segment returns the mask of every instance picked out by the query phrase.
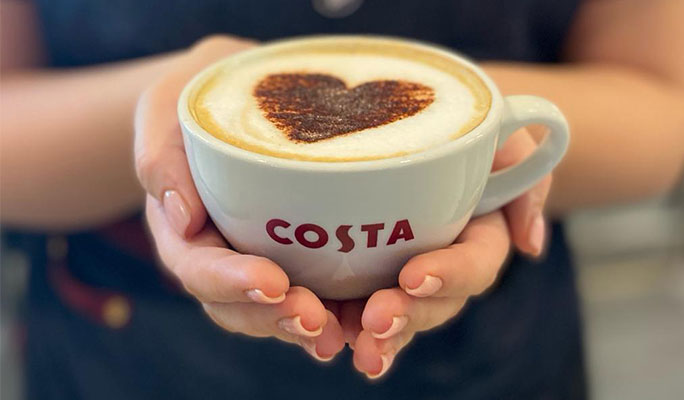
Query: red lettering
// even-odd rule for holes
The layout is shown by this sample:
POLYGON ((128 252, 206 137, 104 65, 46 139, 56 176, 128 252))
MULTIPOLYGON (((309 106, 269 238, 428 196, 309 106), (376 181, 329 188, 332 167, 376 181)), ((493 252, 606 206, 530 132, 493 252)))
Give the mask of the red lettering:
POLYGON ((353 239, 349 236, 349 231, 352 227, 352 225, 340 225, 336 231, 336 237, 340 241, 341 247, 337 250, 340 252, 349 253, 355 246, 353 239))
POLYGON ((294 243, 290 239, 280 236, 275 232, 275 228, 280 227, 284 228, 288 228, 291 224, 281 219, 272 219, 267 222, 266 226, 266 230, 269 236, 275 241, 281 244, 288 245, 294 243))
POLYGON ((314 224, 302 224, 296 228, 295 233, 295 237, 298 242, 305 247, 314 249, 322 247, 328 242, 328 236, 325 230, 319 226, 314 224), (313 241, 309 241, 304 235, 308 232, 314 232, 318 236, 317 240, 313 241))
POLYGON ((396 243, 399 239, 403 239, 407 241, 414 239, 414 235, 411 228, 409 221, 406 219, 397 221, 390 236, 388 240, 387 245, 392 245, 396 243))
POLYGON ((361 226, 361 231, 367 232, 367 247, 370 248, 377 247, 378 232, 384 229, 384 223, 378 223, 376 224, 369 224, 361 226))
MULTIPOLYGON (((294 234, 296 241, 303 246, 313 249, 324 247, 329 242, 329 236, 325 229, 315 224, 306 223, 300 225, 295 229, 294 234), (305 236, 309 232, 313 232, 316 236, 315 240, 311 240, 305 236)), ((392 245, 397 243, 401 239, 408 241, 415 239, 409 220, 405 219, 396 222, 386 244, 392 245)), ((287 229, 292 225, 284 220, 275 218, 270 220, 266 224, 266 231, 270 238, 276 242, 285 245, 293 244, 292 240, 285 236, 279 235, 276 231, 277 228, 287 229)), ((349 232, 354 225, 340 225, 335 232, 336 237, 340 243, 340 247, 337 251, 345 253, 351 252, 355 247, 355 242, 349 232)), ((385 229, 385 223, 369 224, 361 225, 361 231, 366 232, 367 238, 367 248, 376 248, 378 244, 379 232, 385 229)))

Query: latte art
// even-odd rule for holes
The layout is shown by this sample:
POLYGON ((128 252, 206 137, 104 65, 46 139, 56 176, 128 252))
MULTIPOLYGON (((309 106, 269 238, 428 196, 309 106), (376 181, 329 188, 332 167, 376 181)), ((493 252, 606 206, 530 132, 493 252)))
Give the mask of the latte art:
POLYGON ((357 39, 353 41, 341 40, 337 46, 313 41, 299 47, 279 48, 276 44, 272 53, 261 51, 251 58, 247 52, 219 65, 213 75, 200 84, 190 103, 191 112, 201 127, 216 137, 232 145, 254 152, 282 158, 335 162, 382 159, 420 152, 449 142, 472 130, 485 118, 491 104, 491 94, 476 73, 444 55, 388 41, 357 39))
POLYGON ((349 89, 343 81, 330 75, 318 74, 290 74, 269 75, 257 85, 254 93, 266 117, 295 141, 314 142, 343 134, 360 131, 389 123, 415 114, 434 101, 434 93, 431 88, 419 84, 395 80, 368 82, 349 89))

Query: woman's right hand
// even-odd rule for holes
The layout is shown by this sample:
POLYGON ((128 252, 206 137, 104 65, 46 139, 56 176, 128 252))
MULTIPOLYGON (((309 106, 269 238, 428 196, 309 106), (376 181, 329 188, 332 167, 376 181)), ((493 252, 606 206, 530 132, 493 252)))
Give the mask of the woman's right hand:
POLYGON ((136 168, 140 181, 147 192, 146 213, 148 224, 163 265, 180 280, 186 290, 200 301, 208 315, 219 325, 227 330, 257 337, 274 337, 287 342, 300 344, 306 351, 318 360, 329 360, 345 346, 342 329, 337 319, 310 290, 302 287, 290 287, 288 277, 280 267, 266 258, 240 254, 230 250, 222 236, 208 219, 191 177, 176 112, 176 104, 183 86, 205 66, 231 54, 255 46, 257 43, 225 36, 213 36, 203 40, 178 57, 172 68, 149 87, 141 97, 136 111, 135 126, 135 150, 136 168))

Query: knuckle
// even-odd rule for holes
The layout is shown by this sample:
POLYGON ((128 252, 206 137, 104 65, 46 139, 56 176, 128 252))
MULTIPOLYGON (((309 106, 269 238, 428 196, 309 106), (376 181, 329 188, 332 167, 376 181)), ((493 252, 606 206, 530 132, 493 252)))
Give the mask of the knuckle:
POLYGON ((201 50, 210 49, 215 47, 223 43, 228 39, 228 35, 218 34, 211 34, 200 39, 193 45, 193 49, 197 50, 201 50))
POLYGON ((184 172, 185 154, 182 150, 176 147, 167 146, 167 148, 144 151, 136 155, 135 160, 136 172, 138 179, 145 190, 154 197, 160 200, 164 190, 178 188, 184 180, 183 177, 184 172))
POLYGON ((201 39, 193 45, 192 50, 200 52, 213 52, 228 48, 240 48, 245 47, 252 43, 251 41, 225 34, 212 34, 201 39))
POLYGON ((489 288, 493 285, 494 285, 498 278, 498 274, 496 268, 492 268, 492 271, 491 271, 487 274, 486 275, 484 283, 484 287, 482 291, 483 292, 489 288))
POLYGON ((173 274, 180 280, 185 282, 190 280, 190 272, 193 271, 189 268, 186 268, 187 263, 191 258, 187 251, 183 253, 183 254, 176 258, 175 262, 168 265, 168 267, 173 274))
POLYGON ((209 299, 205 299, 201 296, 200 296, 198 292, 192 284, 187 281, 180 280, 184 290, 189 294, 201 301, 205 300, 209 299))
POLYGON ((465 269, 468 268, 474 273, 481 273, 480 269, 483 263, 481 258, 477 257, 473 251, 468 250, 457 252, 455 256, 457 264, 458 265, 465 269))
POLYGON ((399 351, 411 342, 415 335, 415 333, 411 331, 410 332, 402 333, 399 335, 398 342, 396 346, 396 349, 397 353, 399 351))
POLYGON ((174 271, 184 290, 192 296, 202 300, 207 300, 200 296, 200 293, 197 288, 192 279, 188 275, 187 269, 182 268, 178 269, 178 268, 174 271))
POLYGON ((136 114, 142 114, 146 112, 154 99, 158 96, 159 89, 157 81, 154 82, 145 87, 142 91, 137 99, 136 106, 135 110, 136 114))
POLYGON ((230 322, 230 318, 228 318, 224 315, 218 315, 221 314, 225 314, 225 312, 220 312, 210 305, 204 304, 203 303, 203 307, 206 313, 214 323, 223 329, 229 332, 234 333, 238 333, 238 329, 230 322))
POLYGON ((420 331, 427 330, 431 329, 440 324, 444 320, 439 320, 436 313, 438 313, 436 306, 434 310, 420 310, 423 312, 413 312, 410 317, 410 323, 412 328, 420 331))
POLYGON ((159 158, 155 155, 148 152, 142 152, 137 155, 135 159, 136 171, 138 178, 145 188, 149 189, 148 185, 151 178, 158 169, 160 164, 159 158))
POLYGON ((177 273, 174 270, 175 262, 172 255, 160 249, 157 252, 160 260, 159 260, 163 267, 174 275, 176 279, 181 280, 177 273))
POLYGON ((135 115, 134 122, 134 126, 137 136, 140 132, 141 128, 140 123, 147 112, 149 107, 150 99, 154 90, 152 85, 144 88, 138 97, 135 104, 134 115, 135 115))
POLYGON ((186 255, 174 264, 170 266, 171 271, 173 272, 181 283, 185 291, 191 295, 201 300, 209 300, 202 297, 200 288, 197 287, 195 276, 194 268, 188 268, 188 261, 192 258, 186 255))
POLYGON ((464 307, 466 302, 466 298, 459 298, 454 301, 452 309, 447 319, 449 319, 453 318, 460 313, 463 308, 464 307))
POLYGON ((474 287, 473 295, 479 295, 483 293, 495 283, 498 276, 497 269, 492 265, 486 265, 490 263, 485 263, 480 274, 480 278, 477 283, 474 287))
POLYGON ((462 265, 467 277, 463 277, 461 284, 454 287, 452 291, 454 295, 478 295, 484 292, 493 282, 495 278, 495 268, 492 267, 490 260, 480 257, 470 252, 464 252, 458 261, 458 265, 462 265))

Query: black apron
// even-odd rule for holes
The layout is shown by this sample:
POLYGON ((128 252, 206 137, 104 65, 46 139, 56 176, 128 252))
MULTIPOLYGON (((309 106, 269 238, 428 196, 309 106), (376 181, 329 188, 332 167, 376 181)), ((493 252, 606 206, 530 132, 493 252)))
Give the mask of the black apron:
MULTIPOLYGON (((371 383, 353 369, 350 350, 346 350, 327 366, 315 362, 299 348, 269 339, 256 339, 222 331, 204 315, 199 304, 187 296, 156 267, 141 226, 140 215, 112 226, 59 238, 27 233, 11 235, 12 242, 28 251, 32 259, 27 321, 27 391, 29 399, 240 399, 244 398, 353 399, 361 398, 474 399, 580 399, 586 396, 578 304, 570 256, 560 226, 554 225, 548 257, 536 263, 516 255, 505 268, 497 285, 485 295, 471 301, 458 318, 433 331, 421 334, 398 356, 386 379, 371 383)), ((423 0, 419 1, 365 0, 353 14, 342 18, 325 17, 325 1, 310 0, 266 1, 215 0, 37 0, 52 66, 70 67, 138 57, 185 47, 207 34, 222 32, 263 40, 312 33, 374 33, 415 38, 445 45, 480 60, 491 59, 555 63, 578 0, 423 0)))

